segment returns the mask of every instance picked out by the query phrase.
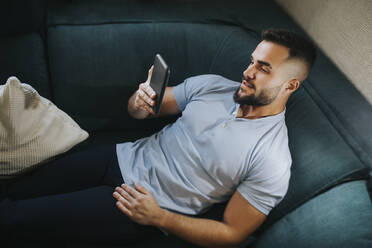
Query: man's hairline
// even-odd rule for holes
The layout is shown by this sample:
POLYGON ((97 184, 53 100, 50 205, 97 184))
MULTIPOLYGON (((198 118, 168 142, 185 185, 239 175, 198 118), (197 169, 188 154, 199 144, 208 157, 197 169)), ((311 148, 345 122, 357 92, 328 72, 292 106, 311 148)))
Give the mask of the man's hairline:
POLYGON ((291 50, 291 48, 278 42, 270 40, 264 39, 262 39, 261 42, 264 41, 274 43, 274 44, 282 46, 288 49, 288 54, 287 58, 284 59, 284 61, 288 61, 292 60, 296 61, 296 60, 304 65, 306 69, 306 74, 308 75, 310 73, 311 67, 305 59, 299 57, 291 56, 290 52, 291 50))

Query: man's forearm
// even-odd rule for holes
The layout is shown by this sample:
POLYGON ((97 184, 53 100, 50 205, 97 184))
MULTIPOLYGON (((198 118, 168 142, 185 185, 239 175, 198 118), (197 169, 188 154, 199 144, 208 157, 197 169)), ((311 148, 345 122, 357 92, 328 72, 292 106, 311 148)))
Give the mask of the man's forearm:
POLYGON ((206 247, 221 247, 228 246, 230 247, 240 242, 241 237, 237 237, 237 236, 233 229, 225 223, 209 219, 197 218, 190 217, 183 215, 164 210, 164 214, 162 220, 156 225, 161 228, 162 228, 179 237, 195 244, 206 247))

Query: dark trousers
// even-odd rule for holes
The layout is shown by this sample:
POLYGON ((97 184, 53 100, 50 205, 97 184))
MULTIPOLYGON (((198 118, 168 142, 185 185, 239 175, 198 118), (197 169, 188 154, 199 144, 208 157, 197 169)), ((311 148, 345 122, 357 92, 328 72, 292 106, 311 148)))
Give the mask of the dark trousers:
POLYGON ((159 234, 159 230, 154 227, 144 226, 134 223, 115 206, 116 199, 112 196, 115 187, 121 185, 123 181, 117 160, 115 144, 67 155, 42 166, 30 173, 9 183, 8 187, 0 203, 0 235, 11 239, 75 241, 89 243, 122 244, 130 242, 155 232, 159 234))

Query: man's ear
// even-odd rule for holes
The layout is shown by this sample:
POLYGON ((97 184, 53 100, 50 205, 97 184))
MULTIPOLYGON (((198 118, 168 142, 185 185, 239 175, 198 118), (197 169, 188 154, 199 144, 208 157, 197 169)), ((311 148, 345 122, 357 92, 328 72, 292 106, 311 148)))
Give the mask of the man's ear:
POLYGON ((300 85, 300 81, 297 79, 291 79, 288 83, 286 89, 287 90, 291 91, 291 93, 292 93, 298 89, 300 85))

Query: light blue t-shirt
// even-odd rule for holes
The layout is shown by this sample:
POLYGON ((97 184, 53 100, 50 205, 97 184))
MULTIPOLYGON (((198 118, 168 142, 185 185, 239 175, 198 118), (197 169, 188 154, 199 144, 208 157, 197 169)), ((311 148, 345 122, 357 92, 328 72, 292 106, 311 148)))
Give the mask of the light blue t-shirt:
POLYGON ((188 78, 182 83, 173 88, 176 101, 182 112, 182 116, 153 135, 136 141, 117 144, 117 154, 121 172, 124 180, 127 184, 131 185, 135 182, 147 188, 154 196, 161 207, 186 214, 198 214, 207 210, 212 204, 229 200, 236 189, 251 204, 258 210, 266 215, 281 201, 287 191, 290 175, 290 169, 292 161, 288 145, 287 128, 285 122, 285 110, 276 115, 255 119, 235 118, 239 105, 233 101, 233 93, 241 84, 218 75, 208 74, 188 78))

